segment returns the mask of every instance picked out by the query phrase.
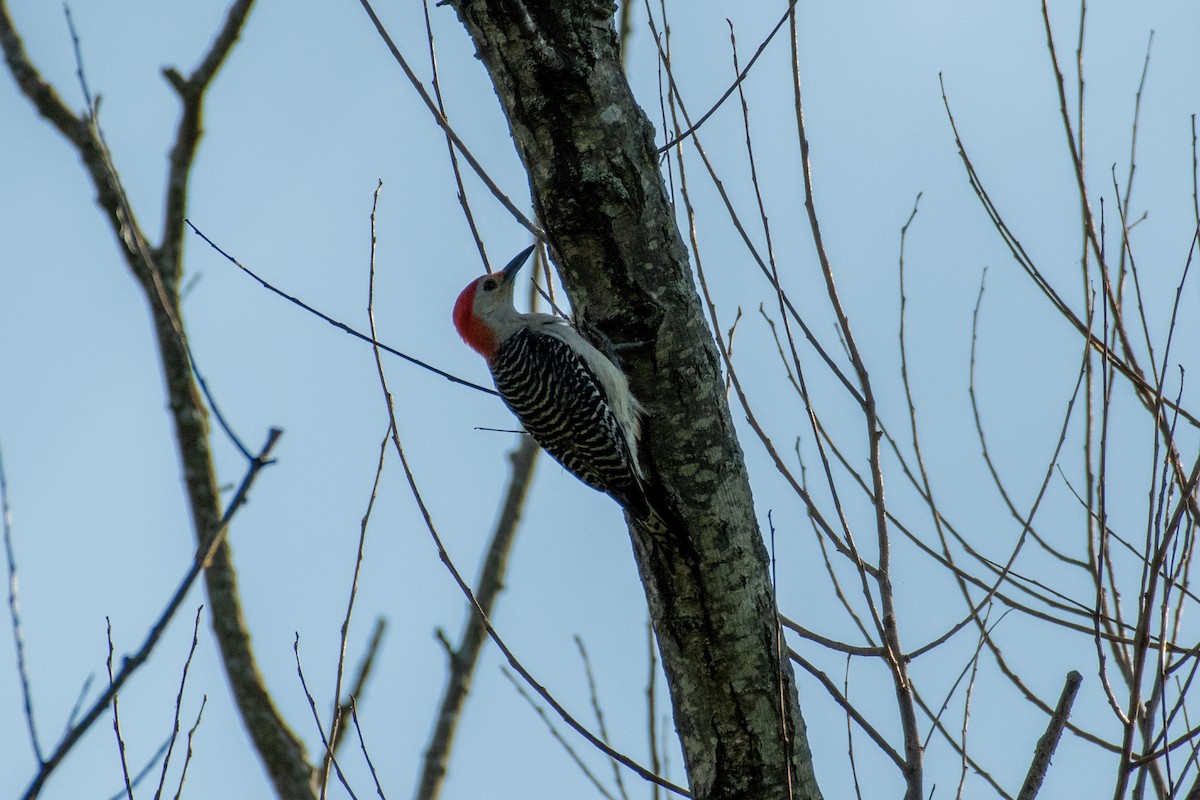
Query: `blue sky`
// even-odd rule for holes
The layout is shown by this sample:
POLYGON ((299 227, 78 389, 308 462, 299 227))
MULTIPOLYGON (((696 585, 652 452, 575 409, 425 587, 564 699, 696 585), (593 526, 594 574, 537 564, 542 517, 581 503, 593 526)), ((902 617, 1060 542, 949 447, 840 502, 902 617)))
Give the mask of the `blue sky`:
MULTIPOLYGON (((1082 346, 1013 264, 969 189, 940 100, 939 72, 974 162, 1009 224, 1075 307, 1080 306, 1078 203, 1036 4, 926 2, 874 8, 808 2, 800 10, 801 67, 817 204, 840 289, 891 430, 908 440, 897 350, 899 229, 923 192, 906 247, 910 364, 929 467, 945 511, 991 558, 1005 559, 1017 533, 981 466, 966 395, 971 316, 983 269, 988 268, 977 377, 994 454, 1026 509, 1041 483, 1074 379, 1082 346)), ((145 304, 123 264, 76 156, 5 78, 0 85, 0 439, 9 484, 26 640, 42 746, 57 736, 85 678, 104 674, 106 615, 119 653, 134 650, 183 572, 193 548, 145 304)), ((382 339, 471 381, 487 381, 483 362, 457 339, 448 316, 459 289, 482 270, 454 194, 443 138, 355 1, 259 5, 207 98, 206 134, 193 172, 189 216, 208 236, 266 278, 349 324, 365 326, 370 200, 381 178, 376 314, 382 339)), ((187 239, 185 314, 194 355, 225 415, 251 448, 275 425, 285 436, 230 532, 249 624, 267 684, 312 753, 320 747, 294 668, 292 642, 298 632, 309 684, 327 706, 357 537, 387 419, 369 349, 260 289, 193 236, 187 239)), ((543 458, 494 622, 527 667, 577 716, 590 720, 586 683, 572 637, 587 642, 615 746, 645 761, 645 604, 617 507, 543 458)), ((1200 7, 1180 2, 1088 10, 1085 57, 1088 188, 1113 209, 1111 165, 1124 186, 1133 102, 1151 29, 1154 50, 1142 107, 1133 216, 1148 212, 1134 240, 1159 340, 1192 232, 1191 116, 1200 110, 1200 7)), ((466 606, 435 553, 393 457, 373 516, 349 653, 360 653, 376 615, 389 618, 390 631, 360 713, 389 798, 410 795, 442 683, 444 658, 433 629, 458 637, 466 606)), ((102 96, 101 123, 141 223, 158 235, 165 159, 178 109, 160 68, 192 69, 225 9, 220 5, 125 2, 73 4, 91 90, 102 96)), ((458 568, 471 575, 493 523, 515 436, 476 429, 515 427, 499 402, 396 361, 388 371, 417 478, 458 568)), ((493 649, 480 662, 445 796, 585 797, 592 790, 505 679, 493 649)), ((818 471, 803 407, 789 390, 758 304, 774 302, 690 149, 686 153, 703 257, 724 330, 743 308, 733 359, 782 451, 799 435, 813 481, 818 471)), ((774 241, 789 294, 827 346, 840 353, 803 212, 786 38, 780 35, 745 84, 774 241)), ((804 513, 735 409, 761 518, 775 520, 781 610, 809 627, 857 642, 831 591, 804 513)), ((452 9, 431 8, 442 82, 453 124, 500 185, 525 209, 528 187, 485 73, 452 9)), ((263 797, 268 786, 244 736, 204 624, 183 707, 188 720, 208 695, 185 796, 263 797)), ((707 109, 731 82, 727 17, 735 23, 743 63, 782 12, 782 3, 669 7, 676 78, 693 117, 707 109)), ((1085 674, 1076 717, 1112 737, 1115 727, 1098 685, 1093 643, 1011 613, 999 628, 1034 690, 1053 700, 1068 668, 1085 674)), ((167 734, 200 591, 195 591, 149 664, 120 696, 131 765, 144 764, 167 734)), ((983 661, 970 739, 1009 792, 1015 793, 1044 720, 983 661)), ((894 557, 905 644, 925 642, 963 614, 956 588, 912 547, 898 545, 894 557)), ((11 9, 31 56, 72 107, 82 107, 67 27, 57 4, 14 2, 11 9)), ((50 782, 43 797, 107 797, 121 788, 114 738, 102 720, 50 782)), ((844 717, 813 680, 801 676, 801 696, 826 797, 849 796, 844 717)), ((0 637, 0 797, 17 794, 34 768, 23 726, 10 636, 0 637)), ((1111 513, 1133 537, 1143 524, 1149 429, 1119 397, 1122 494, 1111 513)), ((731 101, 700 132, 742 218, 756 220, 737 105, 731 101)), ((1065 797, 1112 784, 1113 758, 1067 736, 1043 797, 1065 797)), ((529 242, 473 176, 466 181, 492 259, 502 262, 529 242)), ((861 421, 803 348, 821 415, 862 464, 861 421)), ((916 681, 940 702, 975 647, 971 632, 913 667, 916 681)), ((660 132, 654 46, 638 9, 629 67, 635 91, 660 132)), ((854 665, 851 692, 894 741, 897 731, 887 675, 874 665, 854 665)), ((421 5, 405 3, 379 11, 419 74, 429 76, 421 5)), ((1038 521, 1078 553, 1081 517, 1062 481, 1055 482, 1038 521)), ((867 796, 899 792, 900 778, 861 736, 855 746, 867 796)), ((942 743, 930 749, 927 784, 946 797, 958 782, 958 762, 942 743)), ((1198 367, 1195 278, 1173 354, 1185 366, 1198 367)), ((1031 553, 1021 567, 1086 600, 1089 587, 1031 553)), ((893 507, 926 538, 934 536, 892 463, 893 507)), ((1078 8, 1054 4, 1059 49, 1073 64, 1078 8)), ((237 483, 245 467, 232 444, 213 433, 221 483, 237 483)), ((796 640, 840 682, 844 659, 796 640)), ((347 750, 346 767, 360 796, 371 791, 365 768, 347 750)), ((866 506, 855 496, 849 522, 864 539, 872 528, 866 506)), ((579 738, 567 738, 611 785, 610 769, 579 738)), ((1070 445, 1063 471, 1078 476, 1078 445, 1070 445)), ((681 759, 671 751, 669 776, 682 782, 681 759)), ((988 796, 972 776, 966 796, 988 796)), ((649 792, 626 774, 635 797, 649 792)))

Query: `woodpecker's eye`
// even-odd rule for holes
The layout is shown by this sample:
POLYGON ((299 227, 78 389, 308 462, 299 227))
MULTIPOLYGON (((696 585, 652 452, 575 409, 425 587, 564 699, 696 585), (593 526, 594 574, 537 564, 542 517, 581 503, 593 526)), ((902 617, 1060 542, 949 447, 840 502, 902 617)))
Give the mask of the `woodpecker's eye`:
POLYGON ((485 291, 491 291, 495 289, 498 285, 496 279, 489 278, 484 281, 482 286, 485 291))

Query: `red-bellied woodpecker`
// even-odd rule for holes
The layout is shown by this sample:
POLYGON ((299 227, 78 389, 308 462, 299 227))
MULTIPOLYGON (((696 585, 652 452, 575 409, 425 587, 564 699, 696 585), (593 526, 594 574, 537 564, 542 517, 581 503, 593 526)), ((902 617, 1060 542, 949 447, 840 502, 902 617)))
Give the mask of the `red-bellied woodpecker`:
POLYGON ((529 258, 532 247, 519 254, 502 271, 476 278, 459 295, 452 314, 455 326, 466 343, 486 359, 500 396, 521 422, 527 432, 555 459, 583 482, 614 497, 637 520, 654 529, 666 529, 665 517, 648 499, 638 452, 643 409, 630 391, 626 377, 618 367, 563 319, 541 313, 521 313, 513 306, 514 276, 529 258))

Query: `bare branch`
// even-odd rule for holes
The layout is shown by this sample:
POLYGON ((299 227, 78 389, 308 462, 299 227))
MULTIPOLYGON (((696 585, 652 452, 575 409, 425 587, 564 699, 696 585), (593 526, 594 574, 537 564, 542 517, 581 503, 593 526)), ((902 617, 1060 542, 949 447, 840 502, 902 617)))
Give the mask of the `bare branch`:
POLYGON ((812 238, 825 281, 829 303, 835 313, 840 331, 849 353, 862 397, 862 407, 867 438, 878 552, 878 574, 875 578, 883 613, 881 632, 893 681, 905 743, 906 800, 923 800, 922 752, 907 664, 903 658, 890 567, 890 537, 884 497, 884 477, 880 454, 881 429, 877 416, 876 403, 868 370, 856 343, 849 320, 841 303, 834 277, 834 271, 825 249, 814 198, 808 139, 803 115, 796 15, 793 7, 790 11, 794 102, 800 153, 801 174, 805 192, 805 204, 812 238))
POLYGON ((202 605, 197 608, 193 629, 193 636, 190 648, 183 667, 178 691, 176 697, 172 731, 168 739, 160 775, 160 779, 155 794, 155 800, 159 800, 162 794, 172 751, 180 728, 180 719, 181 707, 188 674, 192 659, 198 644, 198 631, 201 613, 203 609, 202 605))
POLYGON ((362 696, 365 691, 367 681, 371 675, 374 663, 380 649, 387 626, 386 618, 379 616, 376 620, 366 648, 361 658, 353 681, 349 690, 339 704, 337 715, 341 722, 330 742, 335 756, 345 737, 346 726, 345 722, 358 698, 362 696))
POLYGON ((0 453, 0 526, 3 536, 8 577, 8 605, 16 658, 18 677, 21 686, 23 709, 30 742, 37 760, 40 765, 44 760, 36 729, 31 689, 25 654, 25 650, 18 599, 18 571, 12 539, 12 523, 7 484, 2 455, 0 453))
MULTIPOLYGON (((591 663, 582 639, 577 634, 574 638, 583 664, 588 686, 589 695, 601 737, 605 743, 612 744, 607 729, 591 663)), ((619 765, 614 761, 610 761, 613 767, 614 777, 618 791, 623 800, 629 800, 619 765)))
POLYGON ((708 110, 697 119, 695 123, 689 123, 689 127, 659 148, 659 153, 665 153, 691 136, 716 112, 735 91, 742 92, 742 84, 757 61, 766 48, 789 19, 797 0, 789 0, 788 8, 775 25, 760 44, 744 69, 738 71, 734 81, 708 110))
POLYGON ((133 800, 133 792, 126 755, 126 746, 122 734, 119 719, 118 698, 113 686, 113 653, 112 628, 110 619, 106 616, 106 625, 108 652, 106 663, 110 690, 112 694, 111 701, 113 730, 115 735, 119 753, 119 761, 122 771, 127 796, 129 800, 133 800))
POLYGON ((898 769, 902 772, 906 769, 905 761, 900 755, 862 714, 838 689, 829 677, 795 650, 789 648, 788 655, 791 660, 801 666, 817 679, 837 704, 843 708, 846 712, 874 742, 884 754, 888 756, 898 769))
POLYGON ((366 748, 361 729, 357 712, 356 702, 352 696, 351 701, 351 712, 352 718, 362 753, 371 773, 376 789, 378 795, 382 800, 386 800, 382 787, 379 781, 378 774, 366 748))
POLYGON ((353 800, 358 800, 343 773, 337 760, 333 755, 329 740, 321 723, 315 700, 308 687, 304 675, 299 652, 299 633, 296 632, 293 646, 297 671, 306 699, 326 753, 343 787, 353 800))
POLYGON ((175 795, 173 800, 180 800, 187 773, 193 754, 193 741, 194 735, 200 724, 203 712, 207 702, 207 695, 204 695, 194 723, 189 729, 187 735, 187 743, 184 763, 175 795))
MULTIPOLYGON (((384 466, 391 426, 390 421, 380 443, 378 459, 366 509, 361 521, 354 566, 344 618, 341 625, 333 700, 334 706, 332 718, 329 725, 329 740, 319 773, 320 796, 323 800, 326 794, 329 770, 335 754, 342 729, 344 705, 342 701, 342 685, 345 662, 347 637, 357 594, 367 531, 372 511, 374 507, 384 466)), ((370 261, 372 273, 368 301, 368 313, 372 311, 373 297, 373 274, 377 241, 376 230, 376 216, 383 183, 380 179, 373 194, 370 218, 370 261)), ((368 651, 360 677, 366 674, 382 634, 382 625, 377 625, 376 634, 368 651)))
POLYGON ((1054 712, 1049 721, 1046 731, 1039 741, 1028 773, 1017 800, 1035 800, 1050 765, 1051 758, 1060 739, 1082 680, 1081 673, 1072 670, 1067 676, 1062 693, 1054 712))

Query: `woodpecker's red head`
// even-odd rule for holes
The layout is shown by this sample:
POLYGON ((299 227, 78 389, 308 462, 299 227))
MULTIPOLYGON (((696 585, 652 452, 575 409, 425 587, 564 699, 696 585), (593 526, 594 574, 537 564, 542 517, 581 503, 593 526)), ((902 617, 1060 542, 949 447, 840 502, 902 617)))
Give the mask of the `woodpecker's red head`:
POLYGON ((500 344, 520 326, 521 314, 516 311, 513 301, 514 286, 513 278, 527 260, 536 244, 520 252, 501 272, 481 276, 473 281, 460 293, 453 310, 453 321, 460 335, 469 346, 489 360, 494 356, 500 344))

